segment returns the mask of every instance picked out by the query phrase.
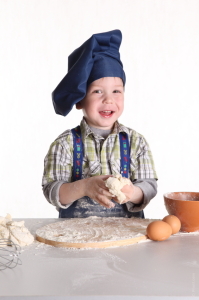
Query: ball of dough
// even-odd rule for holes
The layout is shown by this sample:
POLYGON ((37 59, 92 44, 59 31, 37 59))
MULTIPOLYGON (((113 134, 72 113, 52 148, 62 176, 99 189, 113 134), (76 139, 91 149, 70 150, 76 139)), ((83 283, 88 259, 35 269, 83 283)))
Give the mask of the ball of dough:
POLYGON ((117 174, 113 176, 108 178, 105 182, 106 187, 108 187, 110 193, 114 196, 116 196, 120 204, 121 203, 126 199, 126 198, 125 194, 120 190, 126 185, 130 185, 131 183, 131 181, 127 178, 123 177, 119 174, 117 174))

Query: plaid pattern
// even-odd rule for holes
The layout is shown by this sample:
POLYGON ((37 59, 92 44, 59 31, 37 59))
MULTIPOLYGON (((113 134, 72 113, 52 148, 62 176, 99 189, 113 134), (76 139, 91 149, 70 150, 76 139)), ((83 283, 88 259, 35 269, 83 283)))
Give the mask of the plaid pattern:
MULTIPOLYGON (((132 181, 138 179, 153 178, 157 179, 157 177, 151 152, 149 147, 144 137, 132 129, 128 128, 117 122, 116 122, 112 131, 106 139, 93 133, 83 118, 80 125, 82 136, 82 140, 84 145, 83 168, 82 178, 85 178, 98 175, 106 175, 120 173, 120 149, 119 132, 126 132, 129 138, 130 152, 130 162, 129 177, 132 181)), ((66 130, 52 143, 44 161, 44 171, 42 185, 46 184, 53 181, 60 181, 71 182, 72 178, 73 154, 73 138, 71 130, 66 130)))

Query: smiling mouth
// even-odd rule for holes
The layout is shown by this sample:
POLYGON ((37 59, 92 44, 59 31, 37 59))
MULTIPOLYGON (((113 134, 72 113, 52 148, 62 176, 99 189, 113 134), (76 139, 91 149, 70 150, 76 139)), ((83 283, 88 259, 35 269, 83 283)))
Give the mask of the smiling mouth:
POLYGON ((109 117, 113 115, 114 111, 106 110, 105 111, 101 111, 99 112, 101 116, 105 117, 109 117))

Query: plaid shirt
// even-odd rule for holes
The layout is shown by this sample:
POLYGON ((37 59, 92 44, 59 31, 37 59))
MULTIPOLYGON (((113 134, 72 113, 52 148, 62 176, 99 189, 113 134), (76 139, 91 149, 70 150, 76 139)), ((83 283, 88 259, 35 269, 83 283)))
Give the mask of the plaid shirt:
MULTIPOLYGON (((116 121, 112 131, 106 139, 93 133, 84 118, 80 123, 82 139, 84 146, 83 169, 82 178, 85 178, 98 175, 106 175, 120 173, 120 149, 119 132, 126 132, 129 138, 130 152, 130 162, 129 177, 131 181, 148 178, 157 179, 157 177, 151 152, 149 146, 143 136, 131 129, 124 126, 116 121)), ((60 181, 71 182, 72 178, 73 156, 73 138, 71 130, 66 130, 52 143, 44 161, 44 171, 42 185, 44 185, 53 181, 60 181)))

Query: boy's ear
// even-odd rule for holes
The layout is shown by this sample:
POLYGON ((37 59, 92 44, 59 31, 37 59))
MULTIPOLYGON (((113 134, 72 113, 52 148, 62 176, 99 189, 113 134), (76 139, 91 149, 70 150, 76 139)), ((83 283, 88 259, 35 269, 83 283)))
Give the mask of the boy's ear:
POLYGON ((82 109, 82 105, 81 101, 77 103, 76 104, 76 109, 78 110, 82 109))

